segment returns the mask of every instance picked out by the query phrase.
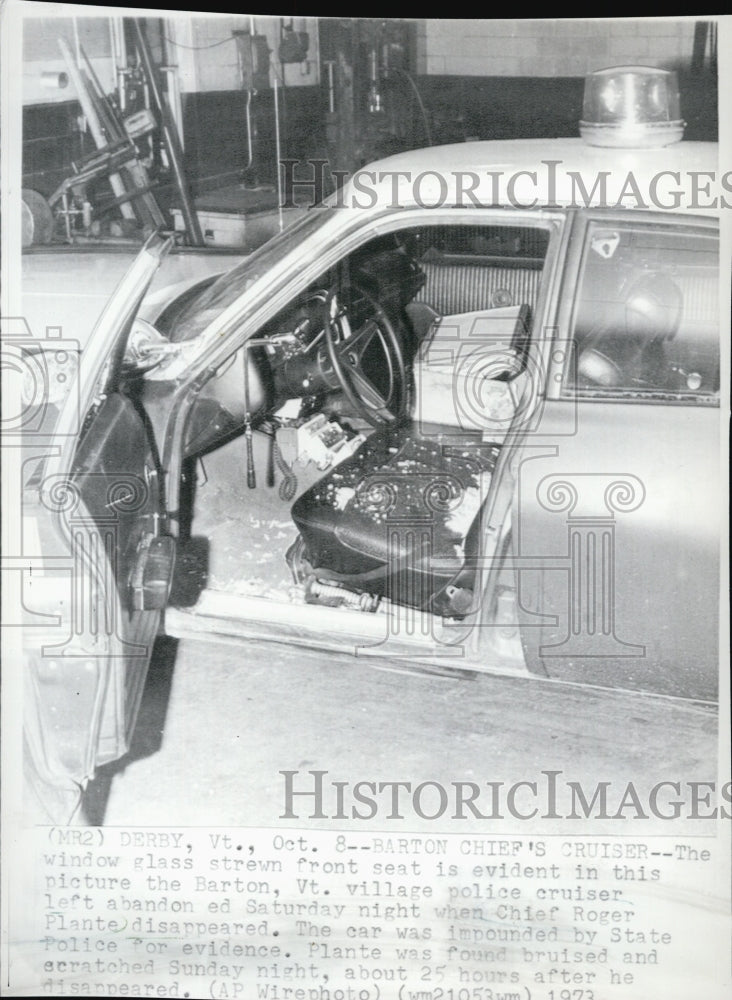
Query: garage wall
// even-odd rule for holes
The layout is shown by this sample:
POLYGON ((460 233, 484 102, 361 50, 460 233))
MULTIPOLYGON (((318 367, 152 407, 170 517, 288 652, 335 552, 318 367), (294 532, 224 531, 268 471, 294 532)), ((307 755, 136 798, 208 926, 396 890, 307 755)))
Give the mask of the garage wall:
MULTIPOLYGON (((163 21, 168 44, 168 61, 177 66, 184 122, 186 165, 195 190, 200 178, 210 177, 215 185, 222 172, 240 170, 249 157, 245 126, 246 102, 242 88, 237 46, 231 32, 252 29, 266 37, 274 65, 270 70, 269 85, 253 98, 250 109, 255 143, 255 169, 258 177, 271 183, 275 176, 273 94, 275 67, 280 85, 281 127, 292 147, 308 156, 322 129, 317 20, 310 18, 294 17, 293 30, 309 32, 309 50, 304 63, 281 65, 277 57, 281 28, 281 18, 222 15, 181 16, 163 21)), ((77 51, 77 41, 88 55, 106 93, 115 89, 115 38, 121 47, 122 17, 68 17, 69 6, 49 4, 43 6, 43 16, 28 16, 25 22, 23 94, 24 106, 23 184, 48 196, 70 171, 70 162, 93 148, 88 137, 78 131, 79 108, 72 81, 64 88, 50 88, 44 83, 43 72, 61 73, 65 67, 58 45, 58 36, 65 38, 73 54, 77 51)), ((148 39, 158 60, 157 48, 157 19, 149 20, 148 39)), ((287 146, 283 144, 283 155, 290 155, 287 146)))
POLYGON ((178 67, 181 93, 203 93, 241 89, 241 78, 236 44, 231 36, 234 30, 251 31, 266 36, 268 45, 272 52, 269 84, 273 87, 275 70, 280 74, 279 83, 290 87, 313 86, 319 82, 319 60, 317 20, 313 18, 295 17, 293 26, 295 31, 306 31, 309 35, 309 49, 306 61, 301 64, 280 64, 277 57, 280 40, 280 18, 268 17, 230 16, 213 16, 170 19, 167 23, 171 54, 178 67))
POLYGON ((76 97, 73 83, 69 80, 66 87, 53 86, 53 76, 65 71, 66 67, 59 48, 58 39, 63 37, 73 54, 77 54, 77 44, 86 53, 105 92, 113 89, 116 83, 115 66, 113 55, 113 20, 103 17, 70 17, 62 5, 48 5, 42 16, 27 16, 24 21, 23 40, 23 73, 22 88, 24 105, 51 104, 72 100, 76 97))
POLYGON ((418 25, 418 73, 431 75, 542 77, 580 77, 605 66, 637 63, 665 68, 688 68, 692 50, 695 20, 670 20, 650 18, 628 21, 555 19, 551 20, 472 20, 468 33, 465 21, 450 19, 423 19, 418 25))
POLYGON ((119 22, 107 17, 69 16, 70 5, 65 4, 43 4, 41 16, 30 4, 23 25, 23 74, 21 83, 23 107, 23 184, 48 196, 70 171, 70 163, 95 147, 88 133, 79 129, 82 119, 75 86, 70 78, 64 86, 59 86, 60 74, 66 73, 67 68, 59 47, 59 38, 64 38, 75 60, 83 48, 105 93, 113 90, 116 84, 115 44, 119 41, 119 22))
MULTIPOLYGON (((416 65, 411 61, 434 143, 527 136, 577 136, 585 73, 605 65, 637 62, 678 69, 687 139, 716 139, 716 78, 709 72, 689 73, 696 21, 664 18, 619 22, 603 20, 492 20, 414 19, 417 39, 416 65)), ((252 99, 250 109, 254 140, 254 162, 246 182, 275 183, 276 175, 273 94, 275 68, 287 84, 280 92, 282 156, 299 158, 322 157, 327 147, 329 126, 325 91, 319 84, 319 33, 316 18, 294 17, 294 29, 308 32, 310 45, 305 63, 281 66, 276 55, 280 40, 281 18, 243 15, 184 15, 164 21, 169 61, 178 67, 185 138, 185 164, 195 193, 234 178, 247 163, 246 106, 233 31, 245 29, 265 35, 275 66, 270 69, 269 84, 252 99)), ((23 82, 24 120, 23 172, 25 185, 48 195, 68 172, 71 161, 90 149, 90 139, 78 130, 79 111, 72 83, 63 89, 45 87, 41 73, 64 69, 56 39, 61 33, 75 52, 77 39, 89 56, 105 90, 114 89, 113 48, 121 29, 121 17, 85 17, 79 8, 63 4, 43 4, 43 17, 27 16, 25 24, 23 82)), ((404 87, 406 115, 412 126, 404 142, 405 148, 427 142, 427 128, 411 89, 404 87)), ((327 35, 322 24, 324 52, 328 52, 327 35)))
POLYGON ((423 19, 417 23, 417 62, 421 92, 432 117, 432 132, 436 142, 454 142, 473 138, 488 139, 576 136, 582 107, 585 74, 610 65, 645 64, 678 71, 683 116, 687 123, 685 139, 714 140, 717 135, 716 77, 708 68, 703 72, 691 72, 691 65, 696 19, 645 18, 627 21, 558 19, 550 20, 473 20, 467 33, 465 21, 450 19, 423 19))
POLYGON ((224 182, 226 174, 236 174, 248 162, 248 145, 246 131, 246 95, 242 88, 238 51, 231 32, 242 30, 265 36, 270 53, 269 86, 260 89, 251 99, 250 108, 254 155, 250 179, 265 183, 276 183, 275 156, 274 90, 275 73, 279 87, 280 126, 283 156, 315 154, 323 127, 321 110, 323 101, 319 86, 319 44, 317 19, 294 17, 293 29, 309 33, 309 46, 306 60, 300 64, 281 64, 277 56, 280 43, 281 18, 224 15, 211 16, 171 19, 167 23, 170 58, 175 60, 182 99, 185 141, 185 165, 195 193, 224 182))
MULTIPOLYGON (((281 18, 220 15, 195 17, 184 16, 166 21, 171 60, 178 66, 181 91, 202 93, 240 89, 241 82, 236 45, 232 36, 233 30, 251 30, 266 36, 280 79, 287 87, 313 86, 319 82, 319 55, 317 22, 315 18, 293 18, 293 26, 296 31, 306 31, 309 35, 309 49, 305 63, 281 65, 276 57, 280 42, 281 18)), ((113 53, 115 29, 119 30, 121 18, 77 16, 69 18, 67 5, 50 4, 43 7, 43 15, 31 14, 24 22, 23 55, 23 104, 59 103, 74 96, 71 82, 65 89, 50 87, 43 75, 62 72, 65 67, 58 45, 58 37, 64 37, 74 54, 79 43, 89 57, 105 91, 112 90, 116 83, 113 53)), ((270 72, 270 87, 274 84, 274 67, 270 72)))

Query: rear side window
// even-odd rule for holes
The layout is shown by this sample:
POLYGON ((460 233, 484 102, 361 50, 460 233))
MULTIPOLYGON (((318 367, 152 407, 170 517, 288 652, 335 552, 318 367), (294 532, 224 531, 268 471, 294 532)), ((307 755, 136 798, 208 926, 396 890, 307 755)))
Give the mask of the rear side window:
POLYGON ((719 239, 715 232, 680 226, 630 224, 612 227, 595 221, 588 226, 572 323, 573 356, 565 374, 564 391, 575 395, 617 398, 640 397, 684 401, 715 401, 719 392, 719 239))

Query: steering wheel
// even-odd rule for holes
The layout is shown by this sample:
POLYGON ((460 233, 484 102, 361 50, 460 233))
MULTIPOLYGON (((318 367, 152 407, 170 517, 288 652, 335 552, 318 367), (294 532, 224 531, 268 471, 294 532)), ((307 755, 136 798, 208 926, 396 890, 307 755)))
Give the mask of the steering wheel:
POLYGON ((349 306, 342 305, 335 290, 330 290, 324 298, 324 336, 328 357, 334 374, 343 392, 358 413, 373 426, 395 423, 406 414, 408 403, 407 380, 404 353, 401 341, 385 311, 371 294, 360 286, 352 286, 349 306))

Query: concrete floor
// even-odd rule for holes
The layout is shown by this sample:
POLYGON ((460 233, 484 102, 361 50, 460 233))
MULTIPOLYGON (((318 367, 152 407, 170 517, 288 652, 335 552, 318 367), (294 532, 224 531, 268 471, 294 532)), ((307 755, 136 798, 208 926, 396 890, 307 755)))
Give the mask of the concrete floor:
MULTIPOLYGON (((36 248, 22 256, 22 310, 33 337, 44 338, 47 327, 61 328, 61 336, 77 339, 81 347, 85 347, 96 322, 115 289, 136 258, 140 246, 127 244, 114 246, 36 248)), ((186 281, 228 271, 243 259, 242 251, 213 251, 209 249, 173 251, 164 259, 151 284, 150 293, 186 281)))
MULTIPOLYGON (((453 678, 394 672, 348 656, 327 654, 271 643, 223 646, 189 640, 162 639, 157 646, 131 751, 125 760, 105 769, 87 794, 86 811, 90 822, 118 825, 334 826, 326 821, 283 821, 284 783, 280 770, 328 770, 327 780, 424 781, 538 781, 543 789, 542 770, 563 771, 560 781, 579 781, 590 794, 598 781, 612 781, 609 800, 618 803, 629 780, 646 793, 656 781, 714 780, 717 758, 715 713, 663 699, 578 689, 540 681, 477 675, 453 678)), ((476 819, 444 826, 452 831, 521 832, 704 833, 702 821, 653 821, 531 821, 476 819)), ((436 828, 436 824, 414 818, 399 824, 399 831, 436 828)), ((377 823, 352 821, 349 828, 377 829, 377 823)))

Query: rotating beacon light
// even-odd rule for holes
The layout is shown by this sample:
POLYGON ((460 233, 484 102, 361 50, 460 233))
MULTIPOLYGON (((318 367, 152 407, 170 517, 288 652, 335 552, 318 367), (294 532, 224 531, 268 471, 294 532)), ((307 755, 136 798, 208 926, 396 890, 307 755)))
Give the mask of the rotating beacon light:
POLYGON ((580 134, 587 143, 594 146, 628 148, 645 148, 666 146, 682 140, 685 122, 680 117, 679 89, 676 72, 640 66, 622 66, 599 70, 586 77, 580 134))

